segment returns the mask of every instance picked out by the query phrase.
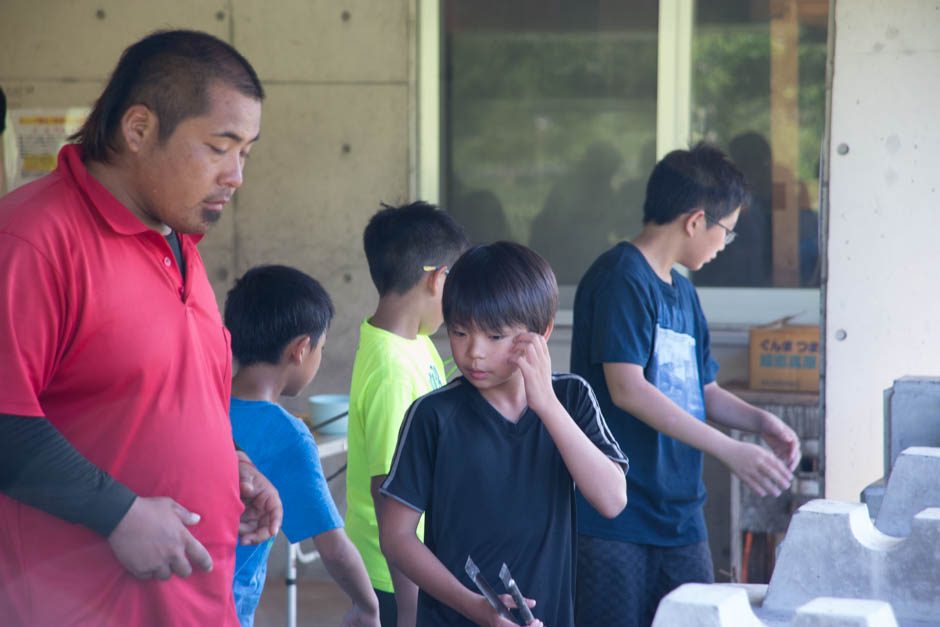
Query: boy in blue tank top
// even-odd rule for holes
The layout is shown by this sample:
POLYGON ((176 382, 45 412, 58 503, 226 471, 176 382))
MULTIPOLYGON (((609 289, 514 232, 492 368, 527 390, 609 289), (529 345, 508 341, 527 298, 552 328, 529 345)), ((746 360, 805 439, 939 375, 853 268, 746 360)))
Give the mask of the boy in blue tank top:
POLYGON ((685 582, 712 582, 714 576, 702 506, 706 497, 702 477, 703 451, 717 457, 758 494, 776 496, 789 487, 800 455, 798 436, 778 418, 747 403, 717 385, 715 378, 718 367, 710 352, 708 327, 692 283, 672 268, 676 262, 695 272, 735 239, 734 225, 751 198, 742 174, 718 149, 700 143, 690 150, 674 150, 656 165, 648 182, 642 233, 631 243, 623 242, 601 255, 580 280, 575 299, 570 369, 590 382, 613 433, 631 459, 631 496, 629 505, 614 520, 601 517, 578 495, 579 533, 577 623, 584 626, 649 626, 661 597, 685 582), (720 425, 760 434, 772 450, 733 439, 705 423, 706 418, 720 425))

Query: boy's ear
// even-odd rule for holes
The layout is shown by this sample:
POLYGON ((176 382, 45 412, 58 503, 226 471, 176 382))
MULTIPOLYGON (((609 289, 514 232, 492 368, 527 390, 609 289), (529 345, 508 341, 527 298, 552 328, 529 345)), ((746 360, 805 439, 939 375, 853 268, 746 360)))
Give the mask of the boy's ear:
POLYGON ((302 362, 306 355, 306 351, 311 347, 311 340, 309 335, 304 334, 298 336, 289 342, 288 346, 286 349, 287 357, 289 362, 298 364, 302 362))
POLYGON ((684 215, 682 225, 684 232, 691 237, 694 236, 700 222, 706 221, 704 209, 698 209, 684 215))
POLYGON ((554 320, 552 319, 549 323, 548 327, 542 335, 546 341, 548 341, 553 331, 554 327, 554 320))
POLYGON ((448 266, 442 266, 437 269, 428 273, 427 282, 426 284, 432 296, 436 296, 442 292, 444 283, 448 270, 448 266))

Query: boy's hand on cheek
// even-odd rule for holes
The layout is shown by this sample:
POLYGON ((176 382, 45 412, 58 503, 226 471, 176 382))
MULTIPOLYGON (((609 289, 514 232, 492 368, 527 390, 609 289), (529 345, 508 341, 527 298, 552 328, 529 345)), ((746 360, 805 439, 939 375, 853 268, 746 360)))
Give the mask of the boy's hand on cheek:
POLYGON ((543 408, 547 408, 551 402, 557 402, 552 384, 552 375, 550 355, 545 338, 535 332, 525 332, 518 335, 513 339, 514 343, 509 360, 518 367, 523 377, 527 402, 530 408, 540 415, 543 408))

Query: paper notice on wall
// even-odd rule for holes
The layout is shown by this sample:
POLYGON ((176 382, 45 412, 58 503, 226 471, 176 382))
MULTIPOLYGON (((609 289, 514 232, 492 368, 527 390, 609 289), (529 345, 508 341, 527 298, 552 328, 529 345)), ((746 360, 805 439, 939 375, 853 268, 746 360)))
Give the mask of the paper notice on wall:
POLYGON ((8 180, 7 191, 11 190, 55 170, 57 163, 57 155, 62 146, 67 143, 67 138, 81 126, 90 111, 88 107, 74 107, 76 108, 40 109, 11 109, 8 113, 9 124, 4 136, 4 161, 8 180))

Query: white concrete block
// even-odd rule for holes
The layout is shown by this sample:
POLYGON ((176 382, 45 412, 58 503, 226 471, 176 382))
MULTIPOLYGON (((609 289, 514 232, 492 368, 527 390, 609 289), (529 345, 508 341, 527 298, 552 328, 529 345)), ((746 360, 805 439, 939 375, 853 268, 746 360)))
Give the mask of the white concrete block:
POLYGON ((662 599, 651 627, 767 627, 755 615, 748 600, 748 594, 744 588, 718 584, 684 584, 662 599))
POLYGON ((897 622, 890 605, 882 601, 851 599, 827 597, 820 597, 798 608, 791 627, 897 627, 897 622))
POLYGON ((926 447, 909 447, 902 451, 895 461, 887 485, 885 495, 875 521, 875 526, 884 533, 895 536, 906 536, 910 533, 911 523, 916 514, 927 507, 940 507, 940 483, 937 479, 940 475, 940 448, 926 447))
POLYGON ((799 607, 820 596, 880 600, 890 603, 898 620, 935 621, 940 614, 940 531, 940 509, 927 509, 914 516, 908 538, 891 537, 875 528, 863 504, 816 500, 801 507, 794 516, 782 545, 763 608, 773 612, 793 612, 799 607))

